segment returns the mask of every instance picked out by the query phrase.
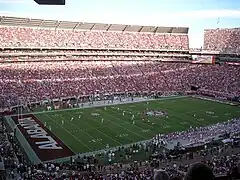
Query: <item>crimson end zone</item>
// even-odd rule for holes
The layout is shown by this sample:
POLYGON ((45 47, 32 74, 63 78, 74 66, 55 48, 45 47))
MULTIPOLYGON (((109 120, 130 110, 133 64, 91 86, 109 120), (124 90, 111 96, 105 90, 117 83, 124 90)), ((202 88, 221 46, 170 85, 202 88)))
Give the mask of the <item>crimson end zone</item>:
POLYGON ((58 138, 48 129, 32 114, 28 114, 26 115, 22 115, 20 119, 18 116, 13 116, 11 117, 23 135, 38 157, 41 161, 49 161, 57 159, 72 156, 76 154, 73 152, 58 138))

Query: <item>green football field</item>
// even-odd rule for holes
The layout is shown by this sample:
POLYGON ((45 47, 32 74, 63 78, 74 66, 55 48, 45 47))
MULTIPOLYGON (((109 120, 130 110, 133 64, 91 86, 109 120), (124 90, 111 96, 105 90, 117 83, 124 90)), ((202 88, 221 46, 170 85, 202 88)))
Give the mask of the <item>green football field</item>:
POLYGON ((97 107, 81 109, 70 109, 62 111, 62 110, 38 113, 33 114, 44 124, 73 151, 77 153, 89 152, 106 148, 106 146, 113 147, 132 143, 144 140, 150 139, 158 133, 166 133, 176 131, 185 130, 189 128, 189 127, 204 126, 227 120, 236 117, 240 117, 240 108, 236 106, 233 106, 210 101, 187 97, 181 97, 183 98, 163 99, 153 101, 127 104, 116 105, 104 107, 97 107), (153 115, 152 111, 155 111, 155 115, 153 115))

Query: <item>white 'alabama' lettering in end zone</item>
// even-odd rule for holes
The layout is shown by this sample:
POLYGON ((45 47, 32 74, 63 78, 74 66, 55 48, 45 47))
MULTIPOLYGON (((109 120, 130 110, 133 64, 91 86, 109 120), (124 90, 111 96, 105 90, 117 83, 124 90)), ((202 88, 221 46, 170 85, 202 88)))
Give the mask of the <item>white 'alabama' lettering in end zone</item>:
POLYGON ((59 144, 52 138, 53 137, 47 135, 47 133, 35 120, 30 117, 27 118, 19 119, 19 123, 26 131, 30 136, 31 138, 48 139, 45 141, 41 141, 35 142, 39 149, 45 149, 58 150, 63 148, 57 145, 59 144))

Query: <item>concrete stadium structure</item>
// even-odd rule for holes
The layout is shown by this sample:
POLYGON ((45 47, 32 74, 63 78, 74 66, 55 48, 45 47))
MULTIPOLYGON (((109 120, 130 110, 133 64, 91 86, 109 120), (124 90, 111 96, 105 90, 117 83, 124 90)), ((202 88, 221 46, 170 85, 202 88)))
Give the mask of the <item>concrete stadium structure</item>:
POLYGON ((104 31, 114 31, 131 32, 135 32, 156 33, 176 33, 187 34, 189 29, 188 27, 168 27, 150 26, 132 25, 110 24, 95 23, 77 22, 66 21, 50 20, 36 19, 26 18, 14 17, 0 16, 0 25, 5 26, 14 26, 29 27, 34 28, 32 27, 40 28, 44 28, 65 29, 81 30, 85 31, 88 30, 93 31, 91 30, 104 31))

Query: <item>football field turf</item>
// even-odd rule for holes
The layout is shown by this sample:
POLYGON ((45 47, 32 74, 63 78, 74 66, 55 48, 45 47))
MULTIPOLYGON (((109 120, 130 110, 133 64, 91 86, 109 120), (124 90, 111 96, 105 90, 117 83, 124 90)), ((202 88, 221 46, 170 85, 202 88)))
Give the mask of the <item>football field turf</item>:
POLYGON ((79 109, 73 109, 52 111, 33 114, 44 124, 75 153, 80 153, 93 151, 103 149, 108 145, 112 147, 128 144, 144 140, 150 139, 158 133, 166 133, 176 131, 185 130, 190 127, 203 126, 214 124, 218 122, 226 121, 231 118, 240 117, 240 108, 238 107, 205 100, 187 97, 181 97, 183 98, 163 99, 146 102, 133 103, 129 104, 123 104, 104 107, 98 107, 79 109))

